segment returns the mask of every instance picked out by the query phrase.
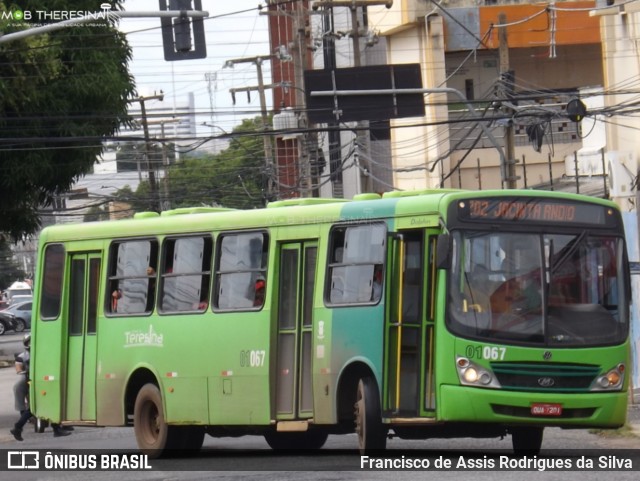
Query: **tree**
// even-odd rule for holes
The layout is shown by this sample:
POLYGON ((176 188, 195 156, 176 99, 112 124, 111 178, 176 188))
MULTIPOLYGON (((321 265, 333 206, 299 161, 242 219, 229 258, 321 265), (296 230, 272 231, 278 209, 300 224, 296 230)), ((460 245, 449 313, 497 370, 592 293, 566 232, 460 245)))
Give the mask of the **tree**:
POLYGON ((107 209, 103 206, 91 206, 83 217, 83 222, 105 221, 109 219, 109 213, 107 209))
MULTIPOLYGON (((38 231, 40 223, 38 209, 51 203, 54 197, 69 190, 74 181, 90 171, 102 149, 101 140, 114 134, 120 125, 130 123, 127 114, 128 99, 135 94, 134 80, 128 70, 131 50, 124 35, 113 25, 98 21, 89 25, 72 27, 0 44, 0 154, 0 203, 3 213, 0 217, 0 232, 16 240, 38 231)), ((0 3, 0 31, 6 34, 32 27, 27 20, 19 21, 18 9, 31 11, 31 23, 47 23, 53 20, 35 17, 37 11, 96 11, 100 3, 93 0, 41 0, 17 1, 0 3)), ((111 2, 112 9, 120 9, 122 1, 111 2)))
MULTIPOLYGON (((186 156, 169 169, 165 180, 168 184, 169 198, 172 208, 203 206, 220 206, 243 209, 262 207, 265 202, 265 166, 263 140, 256 132, 261 130, 261 118, 245 119, 242 124, 234 129, 229 147, 218 154, 193 157, 186 156)), ((145 181, 141 183, 135 193, 121 189, 115 196, 130 203, 136 211, 145 210, 157 210, 157 201, 150 196, 149 184, 145 181)))
POLYGON ((172 207, 183 207, 203 205, 220 205, 226 207, 246 209, 264 206, 265 163, 263 141, 260 135, 254 134, 261 129, 261 118, 243 120, 240 126, 235 128, 228 148, 215 155, 186 159, 170 169, 167 177, 172 207))

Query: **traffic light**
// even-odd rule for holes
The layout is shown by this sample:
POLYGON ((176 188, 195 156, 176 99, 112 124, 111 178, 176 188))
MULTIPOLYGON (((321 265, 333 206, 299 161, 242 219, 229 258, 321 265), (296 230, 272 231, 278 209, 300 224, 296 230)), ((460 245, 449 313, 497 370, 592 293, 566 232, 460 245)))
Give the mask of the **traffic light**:
POLYGON ((164 54, 165 60, 170 61, 206 58, 206 47, 203 22, 203 18, 188 17, 185 12, 192 11, 202 11, 202 7, 201 0, 168 0, 159 0, 159 7, 161 11, 180 11, 182 14, 178 17, 162 17, 161 20, 164 54))

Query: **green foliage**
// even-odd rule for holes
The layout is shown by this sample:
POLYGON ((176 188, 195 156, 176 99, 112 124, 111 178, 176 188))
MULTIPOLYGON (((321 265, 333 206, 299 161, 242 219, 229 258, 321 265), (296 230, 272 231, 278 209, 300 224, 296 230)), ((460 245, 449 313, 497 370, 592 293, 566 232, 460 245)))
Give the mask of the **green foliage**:
MULTIPOLYGON (((0 203, 3 213, 0 219, 0 231, 16 240, 39 229, 38 209, 50 203, 55 195, 67 191, 76 179, 89 172, 102 148, 102 137, 113 135, 120 125, 129 121, 127 114, 128 99, 135 93, 134 81, 127 68, 132 53, 125 37, 114 25, 94 23, 90 25, 76 26, 0 44, 0 174, 0 203)), ((0 12, 20 10, 38 11, 99 11, 99 3, 92 0, 31 0, 0 3, 0 12)), ((0 30, 7 33, 30 28, 28 21, 17 22, 0 19, 0 30)), ((122 2, 110 2, 118 10, 122 2)), ((44 23, 33 18, 31 22, 44 23)))
POLYGON ((134 192, 128 185, 117 191, 115 195, 115 200, 129 204, 134 212, 155 211, 157 210, 157 204, 153 199, 150 193, 150 186, 148 181, 143 181, 138 186, 137 190, 134 192))
MULTIPOLYGON (((261 129, 261 120, 258 118, 245 120, 234 131, 228 148, 217 154, 198 157, 184 157, 169 169, 165 181, 167 185, 172 208, 200 206, 220 206, 243 209, 260 207, 264 205, 264 190, 265 178, 264 149, 262 137, 256 134, 261 129)), ((145 210, 157 210, 158 201, 152 198, 148 182, 142 182, 135 193, 121 189, 116 197, 131 203, 137 212, 145 210)), ((162 194, 164 188, 160 180, 158 187, 162 194)))
POLYGON ((108 210, 101 206, 92 206, 85 214, 83 217, 83 222, 105 221, 109 219, 109 215, 108 210))

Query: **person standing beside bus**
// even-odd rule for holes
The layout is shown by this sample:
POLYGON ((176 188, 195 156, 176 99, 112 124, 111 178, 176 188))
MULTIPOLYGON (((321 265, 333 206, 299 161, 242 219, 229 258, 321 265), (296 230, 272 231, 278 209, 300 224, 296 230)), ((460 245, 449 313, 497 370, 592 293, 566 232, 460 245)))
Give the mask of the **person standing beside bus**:
MULTIPOLYGON (((15 407, 20 413, 20 417, 10 432, 17 441, 23 441, 22 432, 24 425, 29 421, 32 416, 29 405, 29 375, 30 353, 30 334, 26 334, 23 339, 25 351, 15 356, 15 364, 16 372, 20 377, 14 386, 15 407)), ((57 424, 52 424, 54 437, 71 435, 69 431, 57 424)))

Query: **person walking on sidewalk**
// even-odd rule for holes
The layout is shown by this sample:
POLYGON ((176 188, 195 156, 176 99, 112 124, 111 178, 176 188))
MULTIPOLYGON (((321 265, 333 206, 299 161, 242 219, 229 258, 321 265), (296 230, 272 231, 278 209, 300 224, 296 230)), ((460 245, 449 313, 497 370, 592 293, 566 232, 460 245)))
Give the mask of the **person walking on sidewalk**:
MULTIPOLYGON (((15 409, 20 412, 20 417, 10 432, 17 441, 23 441, 22 432, 24 425, 29 421, 32 416, 29 405, 29 374, 30 352, 30 334, 26 334, 23 339, 25 351, 15 356, 15 365, 16 371, 20 378, 14 385, 15 409)), ((71 435, 69 431, 57 424, 52 424, 54 437, 71 435)))

